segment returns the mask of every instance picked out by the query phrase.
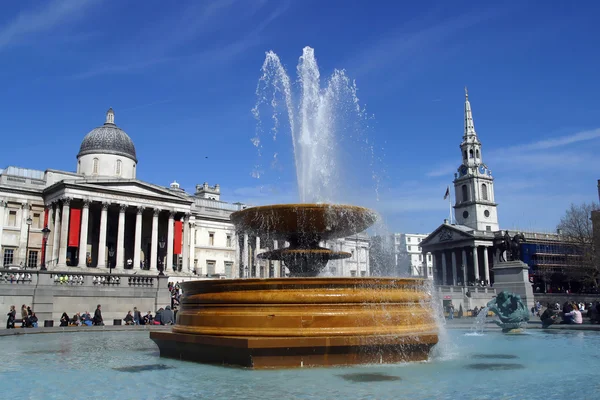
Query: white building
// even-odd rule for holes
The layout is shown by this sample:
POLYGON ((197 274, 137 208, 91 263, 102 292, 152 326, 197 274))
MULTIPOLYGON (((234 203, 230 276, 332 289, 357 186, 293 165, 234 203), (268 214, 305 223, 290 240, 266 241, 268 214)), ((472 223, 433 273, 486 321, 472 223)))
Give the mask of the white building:
MULTIPOLYGON (((12 167, 0 170, 0 246, 1 266, 37 267, 42 265, 53 270, 79 270, 83 268, 112 268, 115 273, 133 270, 150 274, 163 270, 170 276, 193 277, 236 277, 245 276, 268 277, 286 276, 286 268, 278 262, 259 260, 256 254, 285 243, 260 243, 260 238, 237 235, 229 214, 247 207, 240 203, 229 203, 221 201, 220 185, 197 184, 195 194, 186 193, 175 181, 168 187, 162 187, 136 179, 138 163, 135 147, 130 137, 116 125, 114 112, 109 108, 104 125, 90 131, 83 139, 77 158, 76 173, 50 169, 43 171, 12 167), (43 239, 43 228, 50 229, 49 238, 43 239)), ((336 274, 345 276, 360 275, 365 265, 358 261, 347 260, 336 274)), ((368 238, 344 243, 344 250, 355 245, 357 256, 368 260, 368 238)))
POLYGON ((410 276, 416 276, 423 277, 425 273, 422 268, 426 268, 427 278, 432 279, 433 275, 433 262, 431 253, 423 254, 420 244, 429 234, 417 234, 397 233, 393 234, 394 250, 394 257, 397 269, 401 275, 407 274, 410 276))

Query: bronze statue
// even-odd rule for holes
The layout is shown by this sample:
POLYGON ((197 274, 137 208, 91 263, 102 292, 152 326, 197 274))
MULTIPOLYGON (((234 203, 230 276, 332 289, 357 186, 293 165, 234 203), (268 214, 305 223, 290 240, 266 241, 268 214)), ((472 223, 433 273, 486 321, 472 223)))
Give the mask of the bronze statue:
POLYGON ((501 241, 496 246, 496 250, 500 252, 499 257, 499 262, 512 261, 519 261, 521 257, 521 245, 525 240, 525 236, 521 233, 517 233, 511 238, 509 233, 506 231, 501 241))

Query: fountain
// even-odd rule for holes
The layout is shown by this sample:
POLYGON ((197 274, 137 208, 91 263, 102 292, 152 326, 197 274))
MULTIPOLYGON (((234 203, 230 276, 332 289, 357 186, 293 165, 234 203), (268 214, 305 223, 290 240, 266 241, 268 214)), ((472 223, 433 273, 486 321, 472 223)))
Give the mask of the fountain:
POLYGON ((514 294, 507 291, 502 291, 493 299, 486 304, 490 311, 494 312, 499 320, 494 321, 497 325, 501 327, 504 333, 522 333, 529 320, 529 312, 523 303, 519 295, 514 294))
POLYGON ((294 116, 290 80, 275 53, 267 53, 262 81, 280 85, 279 92, 284 94, 293 138, 300 196, 303 203, 252 207, 232 214, 231 219, 238 231, 273 240, 288 241, 289 247, 258 254, 259 258, 283 261, 292 278, 240 279, 185 282, 177 323, 170 332, 151 332, 150 336, 159 346, 161 356, 201 362, 234 365, 255 368, 299 367, 402 362, 425 360, 438 340, 435 313, 427 283, 421 279, 371 277, 349 278, 325 278, 317 276, 330 260, 348 258, 351 254, 320 247, 320 242, 348 236, 364 231, 376 221, 376 213, 362 207, 321 202, 331 200, 330 179, 335 175, 334 166, 328 163, 333 143, 332 111, 336 102, 344 92, 356 100, 354 87, 341 71, 336 71, 325 90, 320 90, 318 70, 312 49, 305 48, 298 69, 303 90, 299 117, 294 116))

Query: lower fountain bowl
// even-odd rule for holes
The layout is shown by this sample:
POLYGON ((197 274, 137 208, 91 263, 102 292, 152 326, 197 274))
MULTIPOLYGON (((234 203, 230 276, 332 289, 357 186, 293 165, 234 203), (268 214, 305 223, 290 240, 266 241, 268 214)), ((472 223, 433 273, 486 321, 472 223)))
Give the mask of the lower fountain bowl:
POLYGON ((402 362, 426 360, 432 347, 438 340, 432 300, 425 281, 421 279, 374 278, 288 278, 284 279, 259 279, 192 281, 183 284, 183 297, 177 321, 171 332, 151 332, 150 336, 159 346, 161 356, 200 362, 233 365, 254 368, 277 368, 402 362))

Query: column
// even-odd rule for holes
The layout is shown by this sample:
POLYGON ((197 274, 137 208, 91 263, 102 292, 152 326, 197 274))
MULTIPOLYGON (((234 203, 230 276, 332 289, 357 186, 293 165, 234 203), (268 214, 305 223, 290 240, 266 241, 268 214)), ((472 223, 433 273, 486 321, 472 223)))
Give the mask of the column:
POLYGON ((89 210, 90 200, 85 199, 83 203, 81 222, 80 237, 79 248, 78 267, 86 267, 87 253, 88 229, 89 214, 89 210))
MULTIPOLYGON (((274 275, 276 278, 280 277, 280 262, 278 261, 273 261, 274 275)), ((273 242, 273 248, 274 250, 278 250, 278 242, 279 241, 275 240, 273 242)))
POLYGON ((116 257, 117 255, 115 270, 124 270, 124 254, 125 250, 124 245, 125 223, 125 213, 127 208, 127 204, 121 204, 119 207, 118 230, 117 235, 117 242, 116 257))
POLYGON ((190 248, 189 253, 189 257, 188 272, 191 274, 194 268, 195 252, 195 218, 192 214, 189 219, 190 232, 189 233, 189 242, 190 242, 189 246, 190 248))
POLYGON ((452 285, 455 286, 457 285, 458 276, 457 275, 457 266, 456 253, 453 249, 451 254, 452 270, 452 285))
POLYGON ((174 240, 174 212, 170 210, 168 219, 167 242, 167 254, 166 267, 170 272, 173 268, 173 262, 174 240))
POLYGON ((190 267, 189 266, 189 252, 190 248, 189 244, 190 242, 189 237, 190 231, 189 222, 190 214, 186 213, 184 219, 183 226, 183 230, 182 263, 182 271, 189 271, 190 267))
MULTIPOLYGON (((7 207, 7 203, 5 201, 1 200, 0 201, 0 250, 1 252, 2 246, 3 229, 5 218, 5 208, 7 207)), ((1 257, 4 254, 0 254, 1 257)))
POLYGON ((150 267, 150 271, 157 271, 158 244, 158 218, 161 210, 154 208, 153 213, 152 227, 151 242, 150 267))
POLYGON ((448 281, 447 276, 447 271, 446 254, 443 250, 442 253, 442 280, 441 285, 446 285, 448 281))
POLYGON ((62 208, 61 234, 60 241, 60 245, 58 258, 58 262, 59 266, 66 266, 66 255, 68 244, 69 221, 70 213, 70 198, 66 197, 62 199, 63 203, 62 208))
POLYGON ((28 239, 29 239, 27 234, 28 230, 28 226, 26 222, 29 216, 30 208, 31 206, 27 203, 22 203, 21 207, 22 211, 19 219, 20 223, 19 227, 20 227, 19 243, 18 252, 17 258, 26 266, 28 265, 28 255, 26 254, 28 245, 28 239))
POLYGON ((478 259, 477 246, 472 246, 473 256, 474 271, 475 277, 475 281, 478 282, 479 282, 479 272, 478 259))
POLYGON ((52 257, 51 264, 56 265, 58 258, 59 245, 60 231, 60 210, 59 203, 55 201, 54 206, 54 219, 53 234, 52 253, 52 257))
POLYGON ((255 248, 253 260, 253 264, 255 267, 255 276, 259 277, 263 277, 265 276, 261 276, 261 271, 264 271, 261 265, 260 264, 260 260, 257 256, 260 250, 261 243, 260 241, 260 237, 256 235, 255 242, 255 248))
POLYGON ((242 262, 244 274, 244 278, 248 278, 250 270, 248 264, 249 254, 248 243, 249 237, 248 239, 248 234, 244 233, 243 241, 243 245, 242 262))
POLYGON ((486 246, 483 248, 484 252, 484 280, 485 278, 486 285, 490 285, 490 273, 489 269, 488 252, 488 247, 486 246))
POLYGON ((463 286, 467 286, 467 279, 468 275, 467 272, 467 268, 468 264, 467 259, 466 249, 463 248, 462 251, 462 266, 463 282, 463 286))
POLYGON ((143 215, 144 207, 137 207, 135 231, 134 248, 134 261, 133 268, 137 269, 141 267, 141 250, 142 228, 142 219, 143 215))
POLYGON ((436 284, 439 282, 436 282, 437 263, 436 256, 436 252, 432 252, 432 272, 433 270, 432 279, 435 285, 436 284))
POLYGON ((99 243, 98 246, 98 260, 97 264, 98 268, 106 268, 106 248, 107 226, 107 215, 108 211, 109 203, 103 201, 102 205, 100 221, 99 243))

